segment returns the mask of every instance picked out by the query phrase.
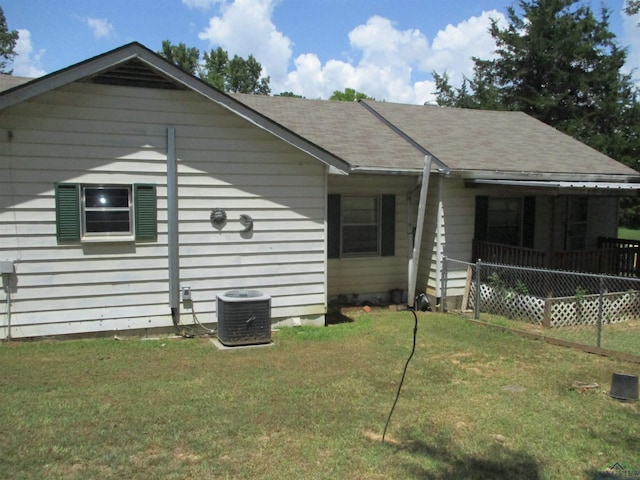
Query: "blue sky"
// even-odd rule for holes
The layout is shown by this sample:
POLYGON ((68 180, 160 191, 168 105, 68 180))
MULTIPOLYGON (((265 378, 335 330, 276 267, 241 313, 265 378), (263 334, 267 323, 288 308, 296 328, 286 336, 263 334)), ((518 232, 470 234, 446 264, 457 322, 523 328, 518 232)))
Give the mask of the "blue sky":
MULTIPOLYGON (((202 52, 220 46, 233 54, 255 56, 271 80, 272 93, 291 91, 309 98, 328 98, 333 91, 351 87, 382 100, 410 103, 422 103, 433 100, 434 86, 430 72, 448 72, 454 84, 459 84, 463 75, 472 75, 471 55, 489 59, 495 47, 487 29, 491 18, 504 22, 510 0, 137 0, 5 0, 0 3, 10 28, 21 32, 14 67, 14 75, 34 77, 44 75, 133 41, 138 41, 156 52, 164 39, 197 47, 202 52)), ((582 0, 598 12, 603 4, 611 11, 610 23, 620 45, 629 47, 628 70, 637 69, 636 78, 640 77, 640 19, 627 17, 621 13, 624 0, 582 0)))

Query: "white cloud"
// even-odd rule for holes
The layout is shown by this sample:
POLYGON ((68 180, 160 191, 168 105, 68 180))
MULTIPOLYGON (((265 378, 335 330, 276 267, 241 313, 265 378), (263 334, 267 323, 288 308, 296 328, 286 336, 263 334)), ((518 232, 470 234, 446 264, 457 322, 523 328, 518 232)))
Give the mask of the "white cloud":
POLYGON ((87 25, 91 28, 96 39, 106 38, 110 37, 113 31, 113 25, 106 18, 102 19, 88 17, 86 20, 87 25))
POLYGON ((332 59, 322 66, 316 56, 308 54, 298 56, 295 61, 296 70, 290 73, 283 89, 295 92, 311 98, 327 98, 335 90, 342 90, 346 87, 354 88, 378 99, 419 104, 435 101, 435 85, 431 77, 431 71, 448 72, 452 84, 459 86, 464 75, 471 77, 473 73, 473 63, 470 57, 493 58, 495 43, 488 31, 492 18, 497 19, 504 27, 505 16, 495 10, 464 21, 455 26, 451 25, 438 32, 431 45, 427 37, 417 29, 398 30, 390 20, 377 16, 372 17, 363 25, 355 27, 349 34, 350 44, 359 59, 354 65, 332 59))
POLYGON ((252 54, 263 67, 263 76, 271 76, 271 84, 279 84, 287 76, 287 70, 292 53, 291 40, 277 30, 271 19, 275 2, 271 0, 236 0, 232 3, 221 3, 221 16, 212 17, 207 28, 198 35, 200 39, 208 41, 211 46, 220 46, 226 50, 232 55, 236 54, 245 57, 252 54))
POLYGON ((30 31, 25 29, 18 29, 19 36, 15 48, 16 57, 15 55, 12 65, 13 75, 34 78, 47 74, 41 67, 40 59, 46 50, 40 50, 35 52, 32 44, 30 31))
POLYGON ((182 0, 182 3, 189 8, 192 9, 194 8, 205 9, 205 10, 210 8, 217 3, 219 3, 223 0, 182 0))
POLYGON ((627 47, 627 60, 623 69, 627 73, 633 73, 637 84, 640 86, 640 13, 630 17, 622 12, 619 14, 623 16, 623 35, 621 41, 622 45, 627 47))
POLYGON ((211 5, 216 2, 220 4, 220 14, 211 18, 206 29, 199 34, 200 39, 208 41, 212 47, 220 46, 233 55, 247 56, 252 53, 263 67, 263 74, 270 76, 271 93, 291 91, 309 98, 327 98, 336 90, 342 91, 345 87, 353 88, 381 100, 421 104, 435 99, 435 86, 430 72, 449 72, 452 84, 459 86, 464 75, 473 76, 473 63, 470 57, 492 58, 496 45, 488 32, 492 17, 504 25, 506 21, 504 15, 494 10, 466 20, 456 25, 449 25, 435 36, 432 46, 424 33, 417 29, 400 30, 387 18, 372 16, 367 22, 352 29, 348 36, 353 60, 332 59, 323 64, 315 53, 303 53, 292 58, 292 41, 276 28, 271 19, 277 0, 182 0, 185 5, 211 5), (289 70, 293 61, 293 70, 289 70))
POLYGON ((460 23, 456 26, 449 24, 444 29, 439 31, 433 41, 431 54, 423 58, 422 67, 426 70, 441 73, 445 71, 449 74, 452 84, 460 85, 464 76, 471 77, 473 72, 473 56, 485 59, 491 59, 495 57, 495 42, 488 31, 492 19, 496 19, 501 28, 506 28, 507 24, 505 16, 496 10, 484 12, 478 17, 472 17, 460 23))

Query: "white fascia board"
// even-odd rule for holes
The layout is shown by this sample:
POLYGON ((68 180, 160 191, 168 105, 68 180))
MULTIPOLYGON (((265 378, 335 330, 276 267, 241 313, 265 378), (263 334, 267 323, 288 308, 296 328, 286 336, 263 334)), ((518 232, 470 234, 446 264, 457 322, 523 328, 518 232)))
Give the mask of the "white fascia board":
POLYGON ((571 189, 578 190, 586 189, 609 190, 640 190, 640 183, 622 182, 615 182, 579 181, 540 181, 518 180, 502 180, 478 179, 469 183, 478 184, 493 185, 516 186, 520 187, 541 188, 571 189))

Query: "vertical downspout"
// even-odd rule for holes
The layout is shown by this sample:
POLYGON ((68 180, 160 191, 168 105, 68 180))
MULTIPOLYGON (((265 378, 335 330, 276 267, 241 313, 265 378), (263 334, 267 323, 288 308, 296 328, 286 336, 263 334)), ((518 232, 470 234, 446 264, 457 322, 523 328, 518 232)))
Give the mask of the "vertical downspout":
POLYGON ((442 287, 443 255, 443 234, 442 230, 443 216, 442 189, 442 176, 440 176, 438 183, 437 206, 436 240, 436 261, 435 284, 436 303, 439 304, 442 297, 442 287))
MULTIPOLYGON (((324 308, 325 314, 328 313, 329 298, 328 287, 329 287, 328 280, 328 268, 329 264, 328 255, 328 220, 329 216, 328 203, 328 179, 331 166, 327 165, 324 171, 324 216, 323 214, 324 222, 324 270, 324 308)), ((326 318, 325 323, 326 325, 326 318)))
POLYGON ((422 176, 422 182, 416 226, 416 231, 412 256, 409 261, 409 274, 408 297, 408 306, 413 309, 415 305, 415 300, 417 277, 420 253, 424 223, 431 164, 432 159, 430 155, 425 155, 425 163, 422 176))
POLYGON ((172 318, 174 326, 178 326, 180 320, 179 289, 179 253, 178 230, 178 195, 177 172, 177 161, 175 145, 175 127, 167 127, 167 211, 168 233, 169 300, 172 318))

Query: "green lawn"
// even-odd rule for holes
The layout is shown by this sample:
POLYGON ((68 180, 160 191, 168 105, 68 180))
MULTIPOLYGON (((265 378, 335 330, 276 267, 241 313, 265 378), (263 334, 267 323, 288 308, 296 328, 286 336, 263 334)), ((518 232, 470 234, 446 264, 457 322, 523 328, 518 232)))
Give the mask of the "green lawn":
POLYGON ((630 240, 640 240, 640 230, 636 230, 620 227, 618 230, 618 238, 630 240))
POLYGON ((551 328, 547 328, 518 319, 508 319, 502 316, 487 314, 481 314, 480 321, 499 326, 531 333, 591 347, 599 346, 604 349, 625 354, 629 354, 640 358, 640 320, 626 321, 611 324, 606 322, 601 326, 600 335, 600 344, 598 345, 598 325, 591 325, 551 328))
POLYGON ((7 343, 0 345, 0 429, 0 472, 7 479, 409 479, 541 479, 594 478, 590 472, 617 461, 640 470, 638 403, 623 403, 608 397, 612 372, 640 375, 640 366, 530 340, 473 323, 455 315, 420 313, 416 351, 384 443, 379 442, 412 342, 413 316, 406 312, 375 312, 358 316, 354 322, 323 328, 290 328, 274 334, 274 346, 218 352, 208 338, 115 341, 108 339, 57 342, 7 343), (601 387, 583 391, 571 387, 575 382, 598 383, 601 387))

